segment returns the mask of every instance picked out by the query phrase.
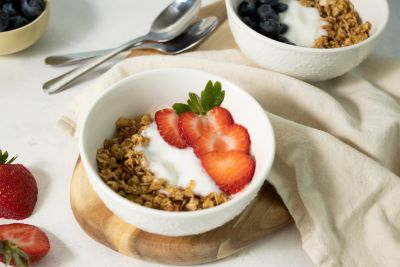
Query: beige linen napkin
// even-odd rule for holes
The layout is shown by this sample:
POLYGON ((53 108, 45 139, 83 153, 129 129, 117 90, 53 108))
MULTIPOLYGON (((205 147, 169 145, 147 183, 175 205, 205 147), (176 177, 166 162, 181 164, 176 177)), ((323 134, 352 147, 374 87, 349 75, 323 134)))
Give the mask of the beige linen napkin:
POLYGON ((256 67, 237 50, 195 52, 180 56, 146 56, 127 59, 103 75, 81 94, 60 120, 60 125, 73 134, 79 125, 79 120, 91 101, 113 83, 127 76, 141 71, 159 68, 176 67, 200 69, 223 76, 250 92, 266 110, 272 122, 277 141, 276 157, 269 179, 275 187, 292 215, 301 234, 304 249, 316 265, 326 267, 347 266, 351 267, 358 266, 364 267, 375 266, 396 267, 400 266, 400 90, 400 63, 383 58, 371 57, 353 72, 336 79, 311 85, 292 78, 256 67))

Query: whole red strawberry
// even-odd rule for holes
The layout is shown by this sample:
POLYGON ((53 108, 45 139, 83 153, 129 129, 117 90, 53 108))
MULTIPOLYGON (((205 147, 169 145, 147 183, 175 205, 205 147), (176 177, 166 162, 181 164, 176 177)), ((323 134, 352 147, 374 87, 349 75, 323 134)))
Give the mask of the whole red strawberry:
POLYGON ((8 161, 8 153, 0 151, 0 218, 13 219, 21 220, 29 217, 32 213, 37 201, 37 195, 38 193, 36 181, 30 171, 21 164, 12 164, 16 157, 14 157, 8 161))
POLYGON ((17 223, 12 223, 14 224, 0 225, 0 262, 4 262, 7 265, 11 264, 11 265, 19 267, 26 267, 39 261, 45 256, 46 256, 50 249, 49 239, 43 231, 37 227, 32 225, 17 223))

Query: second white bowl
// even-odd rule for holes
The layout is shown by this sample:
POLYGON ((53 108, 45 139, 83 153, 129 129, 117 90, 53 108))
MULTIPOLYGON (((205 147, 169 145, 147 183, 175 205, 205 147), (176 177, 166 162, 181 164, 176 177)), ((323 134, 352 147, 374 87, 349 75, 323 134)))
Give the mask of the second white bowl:
POLYGON ((241 21, 236 11, 238 6, 243 0, 225 0, 227 9, 229 24, 235 40, 238 45, 245 55, 261 67, 278 72, 300 79, 308 81, 318 81, 331 79, 341 75, 351 70, 361 63, 371 52, 375 46, 388 21, 389 14, 387 0, 351 0, 363 20, 371 22, 372 28, 370 37, 362 42, 357 44, 342 48, 324 49, 308 48, 289 45, 273 40, 262 35, 253 30, 241 21))

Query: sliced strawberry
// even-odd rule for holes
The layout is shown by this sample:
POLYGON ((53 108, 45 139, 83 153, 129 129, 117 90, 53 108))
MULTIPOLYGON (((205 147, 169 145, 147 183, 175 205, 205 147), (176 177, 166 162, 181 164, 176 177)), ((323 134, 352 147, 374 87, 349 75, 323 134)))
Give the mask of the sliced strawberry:
POLYGON ((198 115, 193 112, 186 112, 182 113, 179 117, 178 127, 181 135, 184 140, 191 146, 203 135, 207 133, 211 130, 219 131, 222 127, 228 125, 233 124, 233 120, 232 116, 228 110, 224 108, 220 107, 214 107, 204 116, 198 115))
POLYGON ((242 190, 252 179, 255 169, 255 162, 248 154, 237 151, 229 151, 225 152, 213 151, 215 152, 210 152, 201 156, 202 165, 207 172, 221 190, 228 195, 234 194, 242 190))
POLYGON ((184 139, 180 136, 178 128, 178 116, 174 110, 168 108, 160 110, 155 113, 155 119, 159 133, 166 142, 171 145, 180 148, 184 148, 188 146, 184 139))
POLYGON ((234 122, 233 118, 231 114, 227 109, 218 106, 213 108, 207 113, 207 116, 209 123, 215 130, 219 130, 222 126, 233 124, 234 122))
POLYGON ((233 150, 242 152, 249 153, 250 145, 250 138, 247 129, 237 124, 230 125, 221 126, 219 131, 213 130, 209 131, 203 135, 197 140, 193 146, 194 152, 198 157, 209 152, 214 151, 220 151, 220 152, 233 150))
POLYGON ((179 117, 178 127, 181 136, 186 142, 189 146, 192 146, 198 138, 209 130, 209 126, 208 119, 204 116, 200 116, 194 113, 194 112, 189 111, 182 113, 179 117))
MULTIPOLYGON (((50 244, 48 238, 44 232, 37 227, 31 225, 18 223, 13 223, 15 224, 0 225, 0 242, 4 248, 8 248, 8 251, 5 249, 3 253, 10 253, 11 256, 18 253, 18 249, 22 250, 29 258, 29 263, 36 263, 45 256, 48 252, 50 248, 50 244)), ((5 255, 0 253, 0 260, 4 262, 5 255)), ((11 263, 14 265, 16 264, 14 258, 11 263)), ((22 260, 27 260, 22 258, 22 260)))

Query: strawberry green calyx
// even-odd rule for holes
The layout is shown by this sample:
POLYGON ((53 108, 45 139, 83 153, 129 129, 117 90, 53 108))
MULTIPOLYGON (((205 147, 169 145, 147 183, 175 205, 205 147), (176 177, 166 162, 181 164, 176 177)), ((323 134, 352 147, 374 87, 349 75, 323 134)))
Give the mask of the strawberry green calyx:
POLYGON ((2 150, 0 150, 0 165, 3 164, 10 164, 18 157, 16 156, 15 156, 8 160, 8 156, 9 156, 7 151, 6 150, 3 154, 2 150))
POLYGON ((191 111, 199 115, 205 115, 210 110, 214 107, 220 106, 224 99, 226 93, 222 89, 221 83, 217 81, 213 84, 212 81, 209 81, 206 86, 205 89, 201 92, 201 96, 191 92, 189 94, 189 99, 187 100, 187 104, 181 103, 174 103, 173 108, 178 115, 188 111, 191 111))
POLYGON ((18 267, 28 267, 29 265, 29 259, 28 255, 15 245, 9 241, 5 240, 0 240, 0 256, 4 256, 4 262, 8 267, 12 261, 18 267))

